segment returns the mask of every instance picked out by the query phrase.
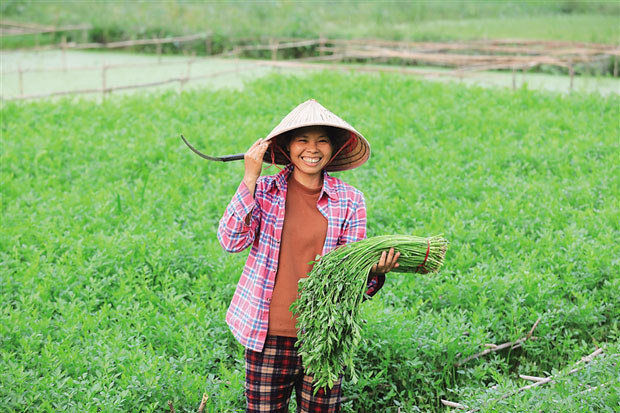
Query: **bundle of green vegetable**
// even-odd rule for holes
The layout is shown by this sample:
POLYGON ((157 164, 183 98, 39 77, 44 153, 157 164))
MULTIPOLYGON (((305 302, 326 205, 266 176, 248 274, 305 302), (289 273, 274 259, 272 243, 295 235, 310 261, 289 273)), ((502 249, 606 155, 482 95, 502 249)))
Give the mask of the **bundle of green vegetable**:
POLYGON ((397 272, 418 273, 436 272, 441 266, 449 243, 441 236, 426 238, 411 236, 377 236, 341 247, 326 254, 316 262, 308 278, 302 280, 298 299, 291 306, 291 311, 297 316, 298 340, 299 353, 307 373, 314 376, 315 391, 326 386, 331 388, 342 372, 344 367, 348 368, 354 382, 358 379, 354 369, 353 357, 361 339, 359 313, 360 304, 364 298, 367 286, 367 279, 372 266, 378 263, 382 252, 393 248, 400 253, 399 266, 393 270, 397 272))

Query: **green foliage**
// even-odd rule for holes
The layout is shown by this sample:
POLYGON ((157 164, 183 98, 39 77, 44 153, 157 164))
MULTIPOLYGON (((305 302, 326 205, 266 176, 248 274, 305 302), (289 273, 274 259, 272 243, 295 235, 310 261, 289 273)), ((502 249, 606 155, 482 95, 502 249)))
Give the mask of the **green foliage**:
POLYGON ((243 352, 226 327, 223 319, 247 254, 224 254, 215 237, 218 221, 242 177, 242 164, 210 164, 194 156, 180 141, 181 132, 206 154, 238 153, 263 136, 294 106, 312 96, 352 124, 370 140, 373 152, 367 165, 337 175, 365 192, 368 207, 369 235, 408 233, 442 233, 452 243, 444 266, 438 274, 411 276, 392 274, 379 294, 362 305, 362 344, 355 363, 361 377, 356 385, 345 380, 345 411, 441 411, 440 397, 496 411, 551 411, 556 400, 569 411, 617 411, 620 266, 618 96, 544 94, 524 89, 514 92, 423 82, 406 77, 320 73, 305 77, 269 77, 250 84, 242 91, 193 92, 109 98, 100 104, 87 100, 3 104, 0 164, 2 222, 0 232, 0 399, 6 411, 161 411, 171 399, 178 411, 196 411, 203 392, 209 393, 209 411, 243 410, 243 352), (563 371, 597 346, 604 346, 608 356, 582 374, 493 404, 495 393, 518 385, 517 373, 541 376, 563 371), (538 317, 543 318, 532 339, 516 350, 496 353, 455 368, 452 364, 483 349, 484 343, 499 343, 524 337, 538 317), (579 382, 610 384, 580 395, 579 382))
POLYGON ((435 272, 440 268, 445 258, 448 242, 440 236, 426 238, 410 235, 384 235, 364 239, 333 250, 321 257, 317 255, 317 260, 307 278, 300 280, 299 287, 299 297, 290 307, 291 312, 297 317, 298 342, 299 354, 302 358, 305 371, 313 377, 313 385, 316 393, 320 388, 327 387, 331 388, 346 367, 354 382, 358 380, 354 364, 355 354, 361 339, 360 306, 364 299, 369 275, 373 266, 378 263, 384 253, 392 248, 399 253, 398 266, 393 272, 416 273, 425 273, 435 272))
MULTIPOLYGON (((61 25, 65 24, 88 23, 94 25, 90 40, 113 41, 128 38, 208 32, 218 37, 214 40, 214 52, 236 37, 266 38, 273 36, 315 38, 321 35, 339 38, 361 38, 374 37, 390 39, 427 41, 490 38, 517 38, 582 41, 605 43, 617 43, 620 32, 617 24, 620 8, 617 2, 601 1, 552 1, 548 2, 498 1, 473 1, 463 0, 444 2, 431 0, 370 2, 366 1, 320 1, 304 2, 282 1, 240 2, 235 1, 191 2, 177 0, 157 3, 122 1, 72 2, 69 8, 66 2, 14 1, 2 2, 3 16, 22 21, 61 25)), ((200 53, 204 49, 197 45, 196 50, 200 53)), ((7 46, 14 42, 8 39, 7 46)))

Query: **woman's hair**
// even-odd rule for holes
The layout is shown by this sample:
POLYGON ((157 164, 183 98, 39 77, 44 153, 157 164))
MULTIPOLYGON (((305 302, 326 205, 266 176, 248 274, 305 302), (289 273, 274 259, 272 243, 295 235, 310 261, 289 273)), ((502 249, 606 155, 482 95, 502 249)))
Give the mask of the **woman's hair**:
POLYGON ((316 126, 310 126, 294 129, 286 132, 280 135, 276 138, 276 142, 283 150, 287 151, 287 148, 293 138, 307 131, 320 130, 324 132, 329 137, 334 154, 347 142, 349 135, 348 131, 340 128, 328 126, 318 125, 316 126))

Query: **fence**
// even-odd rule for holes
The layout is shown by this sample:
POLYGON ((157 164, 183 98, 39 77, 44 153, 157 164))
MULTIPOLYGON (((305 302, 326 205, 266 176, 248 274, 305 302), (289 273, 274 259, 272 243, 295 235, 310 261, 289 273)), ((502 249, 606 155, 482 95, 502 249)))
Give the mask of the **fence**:
POLYGON ((197 58, 193 56, 186 59, 174 61, 159 61, 156 66, 184 66, 185 70, 182 75, 161 80, 116 86, 109 86, 109 72, 114 69, 131 68, 153 67, 154 63, 150 62, 144 63, 132 63, 110 64, 34 69, 27 69, 21 68, 10 71, 4 71, 2 75, 11 74, 18 74, 19 96, 7 98, 0 96, 1 100, 25 100, 49 97, 86 94, 100 94, 104 97, 116 91, 145 88, 175 83, 179 83, 179 89, 182 90, 188 82, 218 77, 229 74, 234 74, 253 69, 256 67, 251 65, 213 72, 192 74, 192 69, 196 64, 208 62, 213 58, 197 58), (73 72, 71 71, 100 71, 100 87, 60 91, 48 93, 24 94, 24 74, 29 73, 73 72))
MULTIPOLYGON (((321 36, 317 39, 271 38, 267 44, 237 44, 230 50, 216 55, 212 55, 212 38, 208 32, 189 35, 163 38, 139 39, 105 43, 67 42, 63 35, 60 44, 40 47, 36 50, 60 50, 62 54, 62 68, 49 68, 36 70, 48 72, 62 70, 101 70, 101 87, 45 94, 27 95, 23 93, 24 74, 35 70, 22 68, 12 71, 3 71, 3 74, 18 73, 20 95, 10 99, 28 99, 69 94, 100 93, 104 96, 117 90, 143 88, 178 82, 181 89, 187 82, 242 70, 238 69, 209 74, 191 75, 192 64, 205 59, 194 56, 182 63, 187 67, 185 75, 154 82, 112 87, 107 86, 108 71, 114 68, 148 66, 152 64, 123 64, 68 68, 66 61, 66 50, 115 49, 141 45, 153 45, 157 47, 158 65, 179 63, 162 62, 162 44, 204 40, 206 54, 219 57, 241 57, 248 51, 269 51, 272 60, 253 60, 257 64, 263 66, 299 68, 314 68, 324 70, 386 71, 423 76, 446 76, 463 78, 471 73, 490 70, 512 70, 512 86, 516 89, 516 74, 519 70, 524 72, 538 66, 552 66, 564 68, 570 75, 569 91, 573 89, 575 65, 595 65, 613 58, 613 76, 617 78, 620 47, 613 45, 565 42, 510 40, 495 40, 446 43, 391 41, 375 39, 359 39, 353 40, 331 39, 321 36), (278 61, 278 51, 303 47, 313 48, 314 55, 286 61, 278 61), (361 62, 385 61, 392 62, 394 67, 381 67, 365 65, 351 65, 350 61, 361 62), (403 64, 414 65, 420 64, 453 69, 449 71, 417 70, 403 64)), ((0 24, 0 36, 27 35, 78 30, 84 33, 89 29, 90 25, 79 25, 56 27, 19 23, 2 20, 0 24)), ((240 43, 247 42, 251 39, 235 39, 240 43)))

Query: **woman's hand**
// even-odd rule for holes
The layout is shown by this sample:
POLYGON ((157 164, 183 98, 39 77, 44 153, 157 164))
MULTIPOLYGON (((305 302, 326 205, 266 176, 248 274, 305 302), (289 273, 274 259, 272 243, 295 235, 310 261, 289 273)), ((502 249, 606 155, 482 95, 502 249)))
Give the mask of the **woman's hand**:
POLYGON ((400 256, 400 252, 395 252, 394 248, 390 248, 389 252, 383 251, 380 258, 379 262, 373 266, 371 270, 371 274, 385 274, 389 272, 395 268, 400 267, 397 261, 400 256))
POLYGON ((243 180, 252 195, 254 192, 256 182, 261 173, 264 155, 268 148, 270 142, 262 138, 256 141, 246 152, 244 155, 244 159, 245 171, 243 180))

